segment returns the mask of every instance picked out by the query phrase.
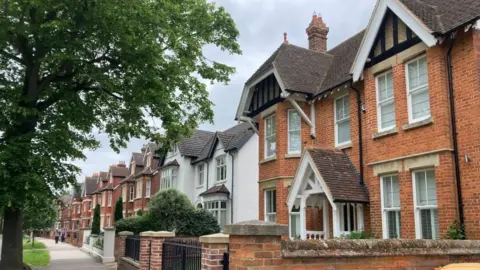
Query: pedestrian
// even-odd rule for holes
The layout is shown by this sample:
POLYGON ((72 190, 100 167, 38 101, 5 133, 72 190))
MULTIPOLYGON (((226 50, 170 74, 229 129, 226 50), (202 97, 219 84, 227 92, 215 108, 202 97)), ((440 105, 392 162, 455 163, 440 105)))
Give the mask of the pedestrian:
POLYGON ((65 231, 62 231, 61 234, 61 242, 64 243, 65 239, 65 231))
POLYGON ((56 228, 54 235, 56 245, 57 243, 58 245, 59 237, 59 232, 56 228))

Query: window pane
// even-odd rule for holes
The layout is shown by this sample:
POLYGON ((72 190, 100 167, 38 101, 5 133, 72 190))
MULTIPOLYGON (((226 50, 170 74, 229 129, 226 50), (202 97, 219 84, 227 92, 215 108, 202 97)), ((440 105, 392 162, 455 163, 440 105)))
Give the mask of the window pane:
POLYGON ((335 100, 336 104, 335 108, 336 110, 336 119, 337 121, 343 119, 344 113, 343 98, 342 98, 335 100))
POLYGON ((417 186, 417 191, 416 189, 417 197, 417 205, 419 206, 423 206, 427 205, 427 198, 426 189, 427 189, 426 185, 425 176, 425 172, 423 171, 419 171, 421 172, 415 172, 415 179, 417 186))
POLYGON ((438 213, 437 209, 432 209, 431 212, 433 216, 433 220, 432 221, 434 229, 435 234, 434 239, 439 239, 440 234, 439 231, 438 213))
POLYGON ((428 80, 427 67, 426 58, 421 58, 423 59, 419 59, 419 85, 423 85, 428 84, 428 80))
POLYGON ((388 238, 398 238, 400 237, 398 234, 399 230, 398 226, 400 222, 397 220, 399 217, 399 211, 387 211, 387 222, 388 234, 388 238))
POLYGON ((338 133, 338 144, 344 143, 350 141, 350 120, 349 120, 338 123, 337 131, 338 133))
POLYGON ((385 128, 387 127, 394 126, 395 124, 395 117, 394 104, 393 102, 389 102, 385 104, 380 106, 381 128, 385 128))
POLYGON ((223 230, 224 225, 227 224, 227 214, 225 210, 221 210, 220 213, 220 219, 219 224, 221 229, 223 230))
POLYGON ((300 236, 300 216, 297 212, 297 214, 291 214, 291 220, 290 229, 290 233, 292 238, 299 238, 300 236))
POLYGON ((419 62, 415 61, 409 64, 408 65, 409 88, 412 89, 416 88, 419 84, 418 79, 418 63, 419 62))
POLYGON ((387 87, 386 83, 385 76, 380 76, 378 79, 378 81, 379 101, 383 101, 383 100, 387 99, 387 87))
POLYGON ((384 184, 383 188, 384 196, 384 208, 391 208, 392 206, 392 192, 391 194, 392 185, 391 178, 389 177, 384 177, 384 184))
POLYGON ((290 131, 289 134, 289 152, 300 152, 301 148, 301 136, 300 131, 290 131))
POLYGON ((396 175, 391 177, 392 183, 392 206, 395 207, 400 207, 400 202, 399 193, 400 195, 399 187, 398 178, 396 175))
POLYGON ((393 76, 391 72, 386 75, 386 88, 387 98, 393 98, 393 76))
POLYGON ((411 94, 412 111, 412 115, 413 119, 415 119, 429 115, 430 115, 430 109, 429 96, 428 89, 424 89, 426 90, 420 90, 416 91, 411 94))
POLYGON ((430 209, 426 209, 424 210, 420 210, 421 228, 422 234, 422 238, 425 239, 433 239, 433 233, 432 222, 431 211, 430 209))

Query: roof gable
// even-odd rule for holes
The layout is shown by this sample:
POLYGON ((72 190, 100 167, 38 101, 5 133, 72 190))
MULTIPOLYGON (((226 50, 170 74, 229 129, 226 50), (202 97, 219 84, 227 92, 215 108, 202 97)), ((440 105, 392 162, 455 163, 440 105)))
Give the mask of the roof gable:
POLYGON ((352 66, 351 69, 352 78, 354 82, 358 81, 360 79, 368 57, 374 45, 377 36, 381 28, 388 10, 390 10, 404 22, 406 26, 412 30, 429 48, 437 44, 437 39, 433 35, 433 31, 429 28, 413 13, 397 0, 379 0, 376 5, 372 16, 368 25, 363 39, 352 66))

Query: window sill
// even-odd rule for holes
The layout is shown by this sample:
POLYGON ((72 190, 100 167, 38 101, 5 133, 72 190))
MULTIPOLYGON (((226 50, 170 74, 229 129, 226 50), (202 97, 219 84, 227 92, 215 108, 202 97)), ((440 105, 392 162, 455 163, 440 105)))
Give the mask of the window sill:
POLYGON ((299 158, 301 157, 301 153, 293 153, 291 154, 285 154, 285 159, 295 158, 299 158))
POLYGON ((266 158, 260 161, 260 164, 262 164, 276 160, 276 155, 274 155, 274 156, 266 158))
POLYGON ((375 133, 372 135, 372 139, 377 139, 385 137, 392 135, 394 135, 398 133, 398 129, 395 127, 396 128, 391 128, 391 129, 380 132, 375 133))
POLYGON ((227 180, 223 180, 221 181, 217 181, 216 180, 215 185, 224 184, 228 181, 227 180))
POLYGON ((200 185, 202 186, 197 186, 196 189, 199 189, 204 188, 204 185, 200 185))
POLYGON ((350 141, 350 143, 339 145, 334 148, 341 150, 346 149, 347 149, 352 147, 352 143, 350 141))
POLYGON ((430 117, 426 119, 421 121, 416 122, 403 125, 403 127, 402 127, 404 131, 415 129, 420 127, 427 126, 433 124, 433 120, 432 117, 430 117))

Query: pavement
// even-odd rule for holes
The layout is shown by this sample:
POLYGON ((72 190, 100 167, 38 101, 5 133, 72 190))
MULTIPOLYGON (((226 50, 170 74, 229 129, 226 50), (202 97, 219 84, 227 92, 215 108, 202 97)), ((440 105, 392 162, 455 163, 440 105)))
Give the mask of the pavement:
POLYGON ((55 244, 55 241, 51 239, 41 238, 35 238, 44 243, 49 251, 51 260, 50 265, 45 269, 50 270, 103 270, 108 269, 103 264, 97 261, 93 258, 78 248, 66 243, 61 243, 55 244))

